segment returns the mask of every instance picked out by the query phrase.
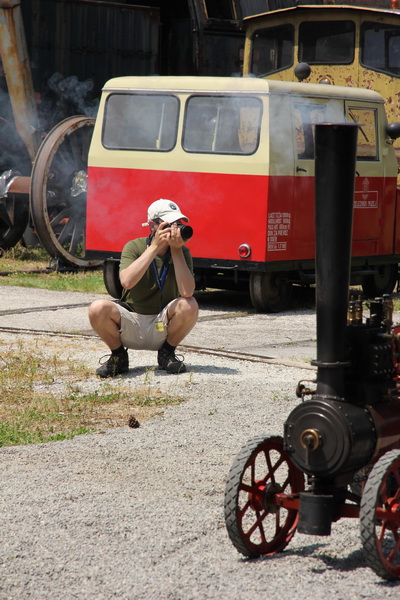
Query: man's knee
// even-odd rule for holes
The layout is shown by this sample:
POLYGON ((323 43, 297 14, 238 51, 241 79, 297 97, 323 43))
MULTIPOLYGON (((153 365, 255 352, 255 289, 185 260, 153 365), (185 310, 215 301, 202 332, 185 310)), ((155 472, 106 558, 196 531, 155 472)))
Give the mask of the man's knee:
POLYGON ((89 318, 91 322, 95 322, 101 320, 109 318, 113 318, 116 309, 119 315, 118 309, 114 303, 108 300, 98 299, 92 302, 89 308, 89 318))
POLYGON ((186 316, 192 318, 197 317, 198 311, 198 306, 197 302, 193 296, 187 298, 181 297, 177 299, 176 312, 180 312, 186 316))
POLYGON ((94 300, 89 307, 89 317, 96 317, 100 316, 103 312, 104 311, 105 301, 101 299, 97 299, 99 300, 94 300))

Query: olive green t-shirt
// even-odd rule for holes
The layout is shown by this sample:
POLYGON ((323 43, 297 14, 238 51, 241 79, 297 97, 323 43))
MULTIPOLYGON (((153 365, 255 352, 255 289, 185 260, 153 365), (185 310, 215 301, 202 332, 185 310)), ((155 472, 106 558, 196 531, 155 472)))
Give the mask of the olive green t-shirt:
MULTIPOLYGON (((169 252, 166 262, 168 266, 165 283, 161 294, 152 265, 151 264, 139 282, 130 290, 123 289, 123 293, 121 299, 132 307, 134 311, 140 314, 157 314, 170 302, 179 296, 178 286, 176 282, 173 262, 169 252)), ((120 266, 120 271, 126 268, 146 250, 147 238, 138 238, 128 242, 124 247, 121 255, 120 266)), ((193 275, 193 264, 189 249, 185 246, 182 247, 185 260, 193 275)), ((156 257, 155 261, 159 278, 161 274, 164 261, 164 257, 156 257)))

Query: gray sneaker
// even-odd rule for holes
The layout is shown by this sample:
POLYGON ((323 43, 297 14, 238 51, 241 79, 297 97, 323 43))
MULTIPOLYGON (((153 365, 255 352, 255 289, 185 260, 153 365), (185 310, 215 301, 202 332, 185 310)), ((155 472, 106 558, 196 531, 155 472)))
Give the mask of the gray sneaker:
POLYGON ((183 356, 181 361, 174 352, 169 352, 168 350, 161 348, 158 352, 158 362, 159 368, 164 370, 171 374, 177 374, 186 372, 186 367, 183 361, 183 356))
POLYGON ((122 373, 126 373, 129 369, 129 359, 127 349, 125 352, 117 355, 107 355, 109 356, 108 360, 101 365, 96 371, 96 375, 102 378, 115 377, 122 373))

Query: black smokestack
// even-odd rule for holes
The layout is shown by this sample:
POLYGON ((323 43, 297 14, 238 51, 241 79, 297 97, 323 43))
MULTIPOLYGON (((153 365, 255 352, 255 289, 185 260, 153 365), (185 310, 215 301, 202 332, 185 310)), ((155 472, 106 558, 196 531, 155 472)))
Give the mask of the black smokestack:
POLYGON ((318 377, 317 394, 324 397, 340 399, 344 398, 344 373, 346 357, 345 337, 350 276, 354 188, 358 125, 350 124, 316 124, 315 129, 315 201, 316 255, 317 360, 313 363, 318 367, 318 377))

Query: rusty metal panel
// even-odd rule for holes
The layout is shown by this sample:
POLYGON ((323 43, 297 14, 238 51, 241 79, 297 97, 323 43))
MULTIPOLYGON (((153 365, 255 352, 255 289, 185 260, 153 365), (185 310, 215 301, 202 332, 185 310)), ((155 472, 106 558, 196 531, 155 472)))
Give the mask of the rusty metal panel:
MULTIPOLYGON (((37 128, 38 122, 30 69, 21 15, 20 5, 0 7, 0 63, 5 76, 9 100, 11 106, 16 127, 27 148, 33 160, 39 141, 37 135, 32 132, 37 128)), ((1 114, 11 120, 11 114, 6 114, 8 102, 5 101, 5 112, 1 114)), ((3 92, 0 96, 3 105, 3 92)))
POLYGON ((244 43, 244 38, 239 35, 222 36, 211 32, 206 32, 203 37, 203 45, 201 55, 201 61, 199 65, 199 75, 224 76, 240 76, 242 71, 242 66, 244 43))
POLYGON ((158 8, 127 5, 121 3, 90 0, 32 0, 21 3, 35 89, 40 90, 44 89, 50 77, 59 72, 63 78, 76 76, 80 82, 90 79, 94 81, 94 95, 99 95, 102 85, 111 77, 131 74, 144 75, 156 73, 158 69, 160 16, 158 8))
MULTIPOLYGON (((255 0, 239 0, 242 13, 242 18, 250 17, 272 11, 278 10, 295 6, 299 4, 316 4, 320 1, 321 5, 325 0, 255 0)), ((334 3, 334 0, 333 0, 329 3, 334 3)))
POLYGON ((216 3, 215 0, 188 0, 189 7, 195 26, 201 30, 210 29, 229 30, 241 28, 241 13, 239 0, 220 0, 216 3))
POLYGON ((269 10, 269 5, 268 0, 240 0, 240 5, 243 18, 254 15, 261 14, 269 10))

